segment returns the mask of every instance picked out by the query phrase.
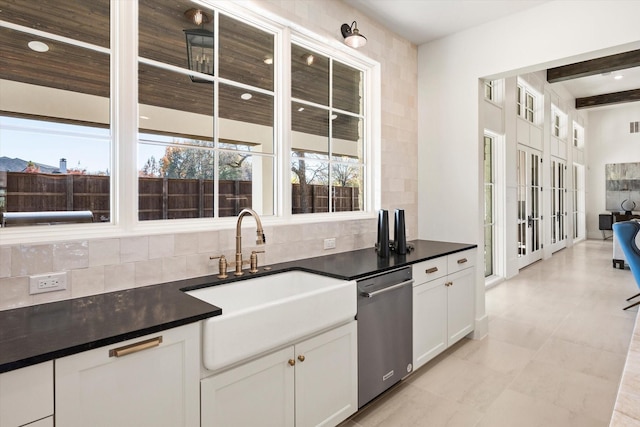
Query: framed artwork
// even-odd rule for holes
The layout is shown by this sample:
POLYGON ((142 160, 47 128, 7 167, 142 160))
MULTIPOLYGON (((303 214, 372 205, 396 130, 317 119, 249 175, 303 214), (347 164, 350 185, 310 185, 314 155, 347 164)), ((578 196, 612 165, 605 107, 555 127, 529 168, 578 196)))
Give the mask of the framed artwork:
POLYGON ((619 212, 640 210, 640 162, 636 163, 605 164, 606 195, 606 210, 619 212))

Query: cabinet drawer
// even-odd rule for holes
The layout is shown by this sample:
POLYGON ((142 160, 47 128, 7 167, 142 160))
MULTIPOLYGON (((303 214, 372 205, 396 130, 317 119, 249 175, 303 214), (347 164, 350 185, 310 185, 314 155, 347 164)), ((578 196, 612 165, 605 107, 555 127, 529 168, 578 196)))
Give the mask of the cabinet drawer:
POLYGON ((449 275, 450 274, 469 268, 475 265, 476 257, 476 249, 472 249, 452 254, 447 256, 448 263, 447 270, 449 275))
POLYGON ((39 364, 7 372, 0 375, 0 426, 13 427, 22 425, 52 415, 54 410, 54 395, 53 362, 49 361, 39 364))
POLYGON ((440 257, 414 264, 412 267, 413 271, 414 286, 445 276, 447 273, 447 257, 445 256, 440 257))

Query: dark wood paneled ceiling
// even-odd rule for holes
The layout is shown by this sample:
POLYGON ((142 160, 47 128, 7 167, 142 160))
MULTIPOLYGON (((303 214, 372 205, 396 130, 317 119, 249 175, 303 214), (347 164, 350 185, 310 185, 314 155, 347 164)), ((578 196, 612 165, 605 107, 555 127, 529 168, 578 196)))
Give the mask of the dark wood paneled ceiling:
MULTIPOLYGON (((0 28, 0 56, 2 60, 0 78, 24 83, 105 97, 109 97, 109 55, 51 40, 44 40, 51 47, 47 53, 39 53, 28 49, 26 43, 35 38, 19 31, 0 28)), ((109 0, 0 0, 0 19, 39 30, 109 48, 109 0)), ((273 65, 264 63, 265 56, 274 56, 273 37, 265 32, 225 16, 221 15, 219 48, 220 56, 219 72, 221 77, 269 91, 274 89, 273 65)), ((183 29, 198 28, 184 16, 184 12, 196 5, 188 0, 139 0, 139 56, 183 68, 187 67, 186 43, 183 29)), ((139 102, 143 104, 212 116, 213 112, 213 84, 193 83, 187 75, 152 66, 141 64, 139 68, 139 102)), ((250 101, 240 101, 239 94, 247 91, 221 84, 219 96, 219 117, 268 126, 273 126, 273 98, 255 91, 250 101)), ((328 105, 328 66, 325 70, 320 59, 310 67, 294 47, 296 54, 292 56, 293 91, 303 99, 318 102, 310 97, 325 92, 323 104, 328 105)), ((361 76, 351 68, 338 64, 334 69, 334 105, 348 111, 359 112, 361 103, 359 87, 361 76)), ((292 118, 294 130, 327 136, 328 123, 317 123, 318 115, 295 113, 292 118)), ((350 140, 359 140, 358 122, 351 117, 341 115, 332 121, 334 137, 350 140)), ((213 31, 212 22, 202 26, 208 30, 213 31)))

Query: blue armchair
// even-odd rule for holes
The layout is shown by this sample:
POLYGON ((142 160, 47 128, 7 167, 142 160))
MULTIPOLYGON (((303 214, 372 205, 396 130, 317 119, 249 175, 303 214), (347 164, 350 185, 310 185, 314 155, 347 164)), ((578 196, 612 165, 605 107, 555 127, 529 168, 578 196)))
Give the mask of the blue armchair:
MULTIPOLYGON (((640 230, 640 222, 634 221, 626 221, 622 222, 613 223, 613 231, 618 241, 628 263, 637 285, 640 289, 640 249, 636 244, 636 237, 640 230)), ((624 310, 635 306, 640 305, 640 301, 638 301, 624 308, 624 310)), ((628 301, 639 296, 640 294, 638 294, 626 299, 628 301)))

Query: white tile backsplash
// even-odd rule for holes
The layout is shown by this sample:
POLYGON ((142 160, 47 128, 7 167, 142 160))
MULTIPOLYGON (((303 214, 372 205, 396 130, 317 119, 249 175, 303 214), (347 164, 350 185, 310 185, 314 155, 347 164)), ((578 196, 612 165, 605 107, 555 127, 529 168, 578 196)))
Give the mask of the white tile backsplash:
POLYGON ((85 268, 89 266, 89 245, 88 241, 82 241, 78 242, 65 242, 53 244, 53 267, 52 271, 62 271, 85 268))
POLYGON ((6 278, 12 276, 11 271, 12 247, 2 247, 0 250, 0 278, 6 278))
POLYGON ((175 236, 171 234, 172 235, 157 235, 149 236, 149 259, 161 258, 166 257, 170 257, 174 255, 175 240, 175 236))
POLYGON ((120 264, 120 239, 97 239, 89 242, 89 266, 103 266, 116 264, 120 264))
POLYGON ((130 237, 121 239, 120 250, 120 263, 135 262, 149 259, 149 241, 150 237, 146 236, 140 237, 130 237))
POLYGON ((12 276, 21 276, 45 273, 53 271, 53 245, 17 245, 12 247, 11 264, 12 276))

